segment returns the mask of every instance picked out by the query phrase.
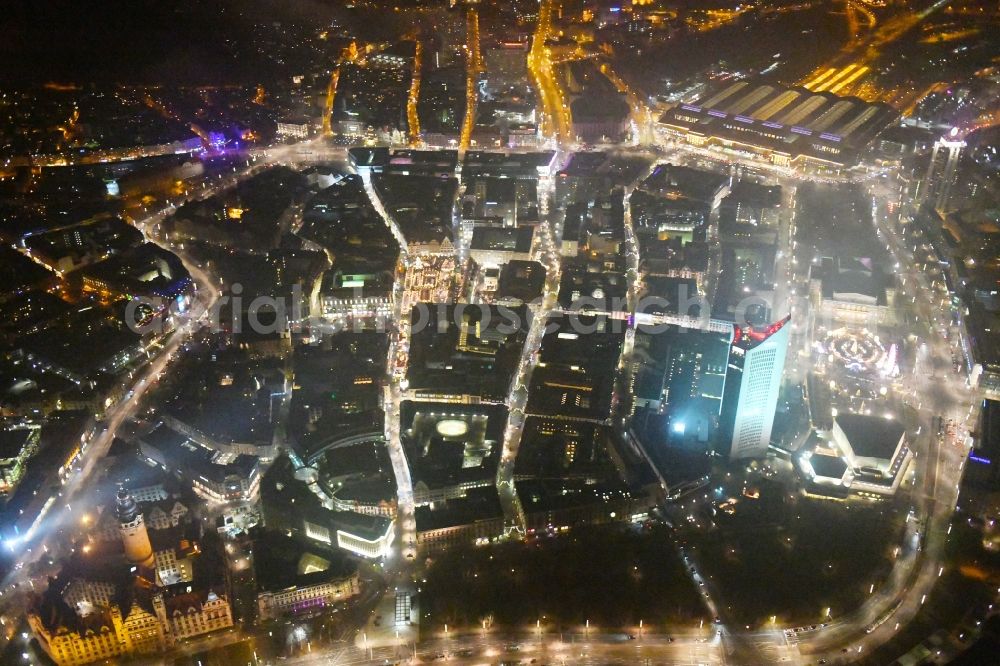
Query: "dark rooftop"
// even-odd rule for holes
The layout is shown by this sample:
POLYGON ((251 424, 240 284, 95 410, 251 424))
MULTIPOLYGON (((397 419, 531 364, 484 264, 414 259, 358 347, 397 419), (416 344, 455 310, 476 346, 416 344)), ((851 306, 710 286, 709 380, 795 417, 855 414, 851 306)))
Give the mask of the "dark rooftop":
POLYGON ((531 250, 534 229, 530 226, 521 226, 517 228, 511 228, 478 226, 474 228, 470 246, 471 250, 484 250, 507 251, 526 254, 531 250))
POLYGON ((712 172, 704 171, 685 166, 664 163, 656 166, 652 173, 641 183, 640 188, 649 193, 676 199, 683 198, 701 202, 712 202, 717 195, 731 182, 729 177, 712 172))
POLYGON ((509 299, 515 299, 528 304, 542 295, 546 276, 546 269, 542 264, 533 261, 513 260, 502 267, 498 283, 497 296, 498 300, 509 299))
POLYGON ((467 151, 464 157, 462 175, 489 175, 530 178, 538 177, 539 169, 547 168, 551 165, 555 157, 554 151, 548 151, 517 153, 498 153, 479 151, 467 151))
POLYGON ((527 417, 515 465, 515 478, 582 478, 594 480, 604 480, 618 477, 610 450, 612 446, 612 433, 609 427, 591 423, 527 417))
POLYGON ((469 489, 463 497, 417 507, 415 511, 416 527, 418 532, 472 524, 479 521, 503 518, 503 511, 495 485, 485 487, 469 489))
POLYGON ((817 475, 825 477, 838 479, 842 478, 847 469, 847 464, 842 457, 833 455, 819 454, 814 454, 808 461, 817 475))
POLYGON ((199 476, 217 483, 223 483, 229 477, 234 475, 245 480, 253 475, 257 469, 258 461, 257 457, 246 455, 237 455, 232 461, 225 464, 216 463, 217 452, 206 448, 191 441, 184 435, 161 423, 155 426, 153 430, 139 437, 142 442, 158 451, 167 461, 169 466, 182 471, 186 474, 199 476))
POLYGON ((980 430, 976 448, 972 452, 989 460, 1000 462, 1000 401, 991 399, 984 399, 980 419, 980 430))
POLYGON ((351 163, 357 167, 364 167, 381 169, 388 163, 389 157, 389 149, 385 147, 353 147, 348 151, 351 163))
POLYGON ((614 378, 614 368, 618 361, 624 339, 624 321, 603 316, 575 315, 553 315, 547 323, 549 332, 544 336, 539 354, 539 363, 532 375, 527 411, 537 415, 603 420, 608 417, 614 378))
POLYGON ((563 177, 571 177, 592 176, 599 175, 602 171, 602 167, 606 168, 609 161, 608 155, 603 152, 574 152, 570 157, 568 164, 558 174, 563 177))
POLYGON ((334 535, 339 528, 372 541, 385 535, 391 523, 387 517, 326 509, 305 482, 296 478, 294 466, 288 456, 283 454, 275 460, 261 479, 260 488, 261 503, 265 522, 269 527, 302 529, 303 520, 325 527, 334 535))
POLYGON ((551 479, 549 480, 524 480, 516 482, 517 493, 525 512, 529 514, 538 512, 555 511, 591 505, 600 505, 615 501, 629 500, 631 496, 623 485, 615 483, 601 483, 591 484, 581 480, 567 480, 551 479))
POLYGON ((838 414, 835 418, 835 423, 839 426, 850 443, 855 455, 861 457, 871 457, 887 459, 892 456, 900 440, 905 433, 905 428, 899 421, 876 416, 869 416, 858 414, 838 414))
POLYGON ((596 271, 585 259, 565 264, 562 272, 558 296, 559 304, 565 309, 578 308, 582 311, 592 308, 604 312, 622 311, 626 309, 625 298, 627 291, 627 281, 624 271, 596 271))
POLYGON ((59 321, 59 325, 50 327, 23 338, 17 343, 20 348, 38 358, 66 369, 84 378, 100 372, 114 372, 123 353, 134 349, 140 340, 140 335, 129 329, 114 309, 91 306, 83 306, 59 321))
POLYGON ((188 271, 177 256, 153 243, 145 243, 127 250, 106 260, 81 269, 80 274, 84 279, 106 285, 112 290, 129 294, 153 295, 169 298, 175 297, 186 289, 191 281, 188 271))
POLYGON ((454 175, 458 162, 458 152, 454 150, 425 150, 401 149, 392 151, 385 171, 396 173, 412 175, 422 174, 436 176, 454 175))
POLYGON ((258 588, 262 591, 279 591, 294 587, 314 585, 348 578, 357 571, 357 564, 346 556, 334 549, 322 548, 313 542, 308 542, 268 529, 255 536, 254 543, 254 566, 258 588))
POLYGON ((491 400, 500 400, 507 395, 519 360, 529 324, 527 309, 521 306, 504 311, 495 306, 452 305, 440 307, 423 304, 414 307, 411 321, 426 323, 421 328, 415 325, 411 341, 407 376, 410 389, 442 394, 463 394, 478 395, 491 400))
POLYGON ((34 428, 0 428, 0 459, 16 458, 21 452, 25 445, 36 431, 34 428))
POLYGON ((456 178, 427 175, 402 175, 398 173, 373 175, 372 184, 388 213, 393 219, 408 242, 444 241, 452 239, 452 214, 456 199, 458 184, 456 178))
POLYGON ((438 489, 466 483, 475 483, 495 478, 507 413, 505 406, 484 404, 472 405, 405 401, 401 407, 401 437, 414 486, 424 486, 429 489, 438 489))

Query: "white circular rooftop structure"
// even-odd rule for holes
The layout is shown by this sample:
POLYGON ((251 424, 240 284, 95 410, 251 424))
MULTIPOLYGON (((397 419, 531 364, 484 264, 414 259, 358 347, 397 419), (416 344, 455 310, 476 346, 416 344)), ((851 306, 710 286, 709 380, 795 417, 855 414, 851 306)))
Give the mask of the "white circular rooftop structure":
POLYGON ((436 425, 436 430, 439 435, 451 438, 460 437, 466 434, 469 429, 468 424, 464 421, 457 419, 446 419, 439 421, 436 425))

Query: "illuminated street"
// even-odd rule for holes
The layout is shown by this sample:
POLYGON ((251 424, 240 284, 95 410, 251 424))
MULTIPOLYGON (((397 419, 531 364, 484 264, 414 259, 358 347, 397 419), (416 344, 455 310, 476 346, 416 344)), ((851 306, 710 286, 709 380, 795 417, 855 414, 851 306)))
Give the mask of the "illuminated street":
POLYGON ((566 144, 572 140, 571 124, 567 102, 560 87, 546 42, 550 38, 551 24, 551 15, 558 0, 543 0, 539 7, 539 16, 528 58, 528 66, 531 72, 541 99, 543 126, 543 134, 555 138, 559 144, 566 144))

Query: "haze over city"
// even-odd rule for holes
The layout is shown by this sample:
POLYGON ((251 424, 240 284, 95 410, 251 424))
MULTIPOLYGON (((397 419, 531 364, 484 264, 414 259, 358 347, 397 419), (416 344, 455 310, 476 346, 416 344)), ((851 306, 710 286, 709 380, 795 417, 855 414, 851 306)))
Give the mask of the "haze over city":
POLYGON ((542 664, 554 665, 998 664, 1000 635, 1000 8, 977 0, 571 0, 13 1, 0 18, 0 558, 0 663, 13 665, 542 664))

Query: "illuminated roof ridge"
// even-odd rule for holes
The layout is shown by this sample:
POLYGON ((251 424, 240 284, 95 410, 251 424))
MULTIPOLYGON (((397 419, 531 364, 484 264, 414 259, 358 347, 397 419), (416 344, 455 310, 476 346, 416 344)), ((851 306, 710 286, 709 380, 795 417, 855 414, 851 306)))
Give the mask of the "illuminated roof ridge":
POLYGON ((771 324, 761 327, 756 327, 752 326, 742 327, 734 324, 733 345, 749 350, 763 343, 783 328, 791 320, 791 313, 783 318, 771 324))

